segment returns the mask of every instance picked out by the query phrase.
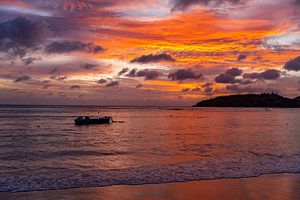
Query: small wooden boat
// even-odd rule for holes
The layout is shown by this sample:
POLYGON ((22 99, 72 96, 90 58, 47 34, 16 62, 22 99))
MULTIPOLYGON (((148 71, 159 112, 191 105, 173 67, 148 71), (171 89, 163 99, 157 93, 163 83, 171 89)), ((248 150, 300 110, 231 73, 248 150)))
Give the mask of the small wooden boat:
POLYGON ((79 117, 74 120, 75 121, 75 125, 83 125, 100 124, 109 124, 113 122, 113 121, 112 117, 108 116, 107 116, 100 118, 96 118, 92 119, 88 117, 79 117))

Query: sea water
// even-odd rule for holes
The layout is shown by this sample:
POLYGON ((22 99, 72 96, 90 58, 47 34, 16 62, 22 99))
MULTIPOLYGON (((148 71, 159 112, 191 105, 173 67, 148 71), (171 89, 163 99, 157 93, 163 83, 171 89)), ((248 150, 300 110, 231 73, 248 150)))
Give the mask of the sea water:
POLYGON ((221 178, 236 178, 249 177, 273 173, 300 173, 300 109, 229 108, 149 107, 108 107, 86 106, 0 106, 0 191, 10 191, 14 192, 115 185, 124 184, 142 184, 214 179, 221 178), (102 125, 74 126, 74 119, 78 116, 100 117, 105 115, 113 116, 116 123, 102 125))

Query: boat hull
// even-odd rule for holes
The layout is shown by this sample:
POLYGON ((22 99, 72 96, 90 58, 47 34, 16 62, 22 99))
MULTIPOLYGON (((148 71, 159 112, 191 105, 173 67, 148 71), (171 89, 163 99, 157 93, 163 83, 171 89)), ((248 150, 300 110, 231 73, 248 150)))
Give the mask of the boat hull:
POLYGON ((75 119, 75 125, 87 125, 102 124, 110 124, 112 122, 112 118, 108 117, 104 118, 94 119, 75 119))

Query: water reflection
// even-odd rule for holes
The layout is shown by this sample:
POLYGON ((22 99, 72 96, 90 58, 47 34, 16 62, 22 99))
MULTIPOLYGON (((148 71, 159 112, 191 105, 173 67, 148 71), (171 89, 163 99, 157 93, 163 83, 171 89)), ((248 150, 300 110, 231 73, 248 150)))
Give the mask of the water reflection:
MULTIPOLYGON (((168 109, 149 108, 145 109, 129 108, 116 109, 110 108, 90 107, 8 108, 0 107, 0 114, 0 171, 3 176, 23 175, 25 177, 33 177, 37 174, 59 174, 63 175, 67 172, 72 172, 89 174, 98 170, 104 173, 108 170, 130 170, 144 167, 153 170, 162 166, 171 166, 193 162, 204 161, 213 161, 210 165, 214 169, 236 166, 220 166, 220 162, 227 163, 231 160, 244 160, 255 166, 262 166, 267 168, 275 159, 298 159, 293 165, 297 164, 300 156, 300 125, 299 121, 300 109, 273 109, 269 111, 262 109, 246 109, 232 108, 168 109), (116 120, 126 122, 107 125, 85 126, 79 127, 74 125, 73 118, 80 115, 97 116, 101 114, 114 116, 116 120)), ((242 175, 244 169, 236 168, 242 175)), ((135 174, 125 175, 134 178, 135 174)), ((224 176, 229 175, 224 171, 224 176)))

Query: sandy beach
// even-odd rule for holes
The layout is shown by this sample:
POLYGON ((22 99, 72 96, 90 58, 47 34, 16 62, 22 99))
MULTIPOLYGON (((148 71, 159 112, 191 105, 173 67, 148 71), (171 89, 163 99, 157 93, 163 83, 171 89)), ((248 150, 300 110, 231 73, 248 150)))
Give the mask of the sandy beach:
POLYGON ((72 199, 76 200, 83 199, 118 200, 118 199, 127 200, 136 200, 140 199, 149 200, 177 200, 181 199, 190 200, 195 200, 202 199, 211 200, 215 199, 230 200, 238 199, 251 200, 269 199, 276 200, 295 200, 299 198, 300 194, 300 174, 275 174, 271 175, 265 175, 252 178, 230 179, 209 180, 174 183, 162 184, 136 185, 123 185, 106 187, 84 188, 45 191, 18 193, 0 193, 0 199, 12 200, 53 199, 72 199))

